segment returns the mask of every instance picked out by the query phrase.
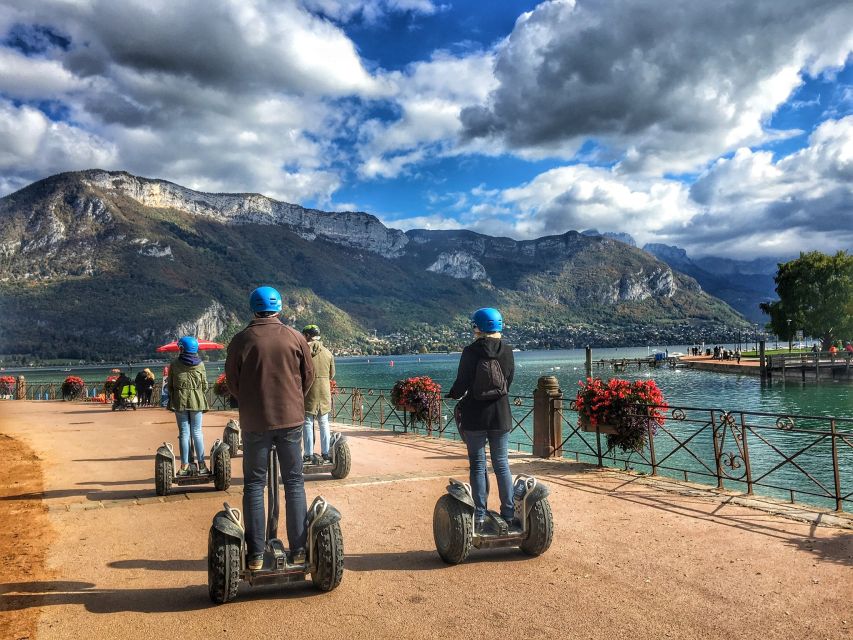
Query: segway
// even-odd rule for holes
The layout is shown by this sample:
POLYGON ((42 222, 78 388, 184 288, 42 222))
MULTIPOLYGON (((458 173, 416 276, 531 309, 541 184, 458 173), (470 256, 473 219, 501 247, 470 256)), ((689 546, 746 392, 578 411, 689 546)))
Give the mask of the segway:
POLYGON ((483 526, 475 526, 475 505, 470 485, 451 478, 446 493, 438 501, 434 509, 433 529, 436 548, 441 558, 449 564, 459 564, 467 558, 472 548, 482 549, 517 546, 525 553, 531 556, 541 555, 550 547, 553 536, 553 518, 548 498, 549 490, 532 476, 518 475, 513 484, 515 520, 511 526, 497 513, 488 510, 483 526))
POLYGON ((224 502, 224 509, 214 516, 208 539, 208 578, 209 596, 214 603, 223 604, 237 597, 239 583, 242 579, 251 585, 280 584, 304 581, 309 573, 314 586, 322 591, 331 591, 339 585, 342 579, 344 567, 343 537, 340 527, 340 513, 322 497, 316 497, 308 510, 307 521, 307 552, 303 561, 294 562, 288 558, 288 551, 277 535, 279 508, 279 466, 274 446, 268 463, 267 498, 269 510, 262 568, 254 571, 248 569, 245 530, 241 512, 224 502))
POLYGON ((311 454, 311 460, 303 462, 303 473, 306 475, 311 475, 330 472, 333 478, 340 479, 344 478, 349 474, 351 467, 351 456, 349 447, 347 442, 347 438, 338 432, 332 432, 330 436, 330 445, 329 450, 330 460, 325 460, 315 454, 311 454))
POLYGON ((213 482, 216 490, 221 491, 229 488, 231 479, 231 463, 228 447, 218 438, 214 443, 210 452, 208 469, 206 473, 200 473, 195 454, 194 445, 191 437, 190 442, 190 459, 189 466, 190 472, 186 475, 178 475, 175 455, 171 443, 165 442, 158 448, 155 459, 155 480, 156 494, 160 496, 170 495, 174 484, 178 486, 207 484, 213 482))

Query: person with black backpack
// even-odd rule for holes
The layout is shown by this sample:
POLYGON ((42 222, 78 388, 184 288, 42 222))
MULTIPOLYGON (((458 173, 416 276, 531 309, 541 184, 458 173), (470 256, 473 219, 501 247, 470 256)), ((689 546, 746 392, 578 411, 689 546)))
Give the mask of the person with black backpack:
POLYGON ((446 397, 460 400, 456 413, 459 428, 468 449, 470 472, 470 482, 475 504, 475 526, 482 528, 485 524, 489 487, 485 448, 488 441, 493 468, 496 476, 501 504, 500 513, 509 526, 513 526, 514 510, 511 475, 508 458, 508 443, 512 422, 508 394, 514 375, 514 359, 511 346, 502 340, 503 320, 500 312, 493 308, 481 308, 474 312, 472 319, 475 340, 462 351, 456 379, 446 397))

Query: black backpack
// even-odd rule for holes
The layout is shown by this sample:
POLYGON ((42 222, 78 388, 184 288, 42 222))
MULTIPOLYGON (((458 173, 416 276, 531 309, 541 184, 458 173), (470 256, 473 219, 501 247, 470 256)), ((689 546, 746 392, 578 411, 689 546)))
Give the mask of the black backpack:
POLYGON ((498 361, 491 358, 484 358, 479 361, 477 365, 474 380, 471 389, 471 395, 475 400, 484 401, 493 401, 507 395, 508 391, 508 387, 506 379, 498 361))

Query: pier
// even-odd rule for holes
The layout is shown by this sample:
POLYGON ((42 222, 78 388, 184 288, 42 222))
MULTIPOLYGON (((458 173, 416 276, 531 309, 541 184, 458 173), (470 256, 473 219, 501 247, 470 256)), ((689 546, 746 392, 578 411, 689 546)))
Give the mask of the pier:
MULTIPOLYGON (((554 637, 739 638, 844 638, 851 634, 853 527, 848 516, 799 507, 787 517, 778 504, 753 497, 751 502, 716 489, 560 459, 542 459, 520 451, 509 456, 513 472, 533 473, 549 486, 556 527, 553 546, 544 556, 529 559, 513 549, 475 552, 467 563, 449 568, 438 559, 432 539, 432 509, 450 477, 467 478, 467 460, 462 443, 422 435, 337 423, 350 439, 354 465, 347 479, 319 478, 305 481, 308 497, 321 494, 341 510, 346 554, 344 579, 339 589, 324 595, 307 586, 241 588, 241 596, 228 606, 214 607, 208 601, 206 579, 207 530, 223 501, 241 505, 241 457, 233 459, 233 485, 226 493, 198 487, 163 498, 153 495, 153 453, 159 443, 177 439, 173 415, 157 409, 113 413, 105 406, 74 402, 10 401, 1 404, 0 425, 7 464, 0 486, 3 555, 7 560, 0 598, 2 637, 48 640, 74 638, 174 638, 177 632, 194 637, 270 638, 285 629, 303 639, 422 638, 427 631, 431 638, 554 637)), ((216 411, 205 415, 205 443, 209 446, 235 412, 216 411)))

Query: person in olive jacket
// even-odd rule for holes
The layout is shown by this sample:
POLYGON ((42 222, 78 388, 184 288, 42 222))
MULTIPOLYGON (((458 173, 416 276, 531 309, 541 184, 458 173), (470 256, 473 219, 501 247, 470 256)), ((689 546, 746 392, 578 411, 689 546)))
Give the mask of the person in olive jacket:
POLYGON ((335 375, 335 367, 334 356, 322 343, 318 325, 311 324, 303 328, 302 332, 310 347, 315 376, 314 381, 305 398, 305 419, 303 427, 303 462, 318 462, 314 456, 314 418, 317 417, 320 435, 321 454, 324 461, 332 460, 329 453, 330 439, 329 414, 331 410, 331 394, 330 381, 335 375))
POLYGON ((180 350, 180 356, 170 364, 167 384, 169 397, 168 408, 174 411, 179 430, 181 465, 178 475, 187 475, 189 471, 190 436, 192 439, 199 466, 199 473, 209 473, 204 460, 205 453, 202 427, 203 413, 209 409, 206 394, 208 387, 205 367, 198 354, 198 340, 191 336, 184 336, 178 342, 180 350))
POLYGON ((475 340, 463 349, 456 378, 447 396, 454 399, 462 399, 458 408, 459 426, 468 450, 471 488, 475 504, 475 526, 483 527, 486 515, 489 487, 485 448, 488 442, 500 498, 500 514, 510 527, 514 524, 514 506, 512 492, 512 479, 508 458, 508 443, 512 422, 508 393, 514 374, 514 361, 512 346, 502 340, 503 321, 500 312, 493 308, 481 308, 472 315, 472 322, 475 340), (491 369, 491 376, 484 375, 480 370, 485 366, 485 371, 489 371, 489 361, 496 363, 499 370, 491 369))
POLYGON ((307 535, 306 525, 307 507, 304 487, 302 459, 302 427, 304 419, 304 398, 312 384, 314 375, 310 348, 301 333, 283 324, 278 317, 282 307, 281 295, 273 287, 263 286, 254 290, 250 297, 250 305, 255 317, 246 328, 233 337, 229 345, 225 368, 229 391, 237 399, 244 448, 243 455, 244 488, 243 503, 248 569, 254 572, 262 567, 265 540, 264 491, 267 481, 267 468, 270 450, 274 444, 280 464, 285 496, 286 525, 291 564, 305 562, 307 535))

